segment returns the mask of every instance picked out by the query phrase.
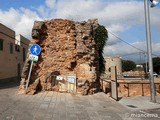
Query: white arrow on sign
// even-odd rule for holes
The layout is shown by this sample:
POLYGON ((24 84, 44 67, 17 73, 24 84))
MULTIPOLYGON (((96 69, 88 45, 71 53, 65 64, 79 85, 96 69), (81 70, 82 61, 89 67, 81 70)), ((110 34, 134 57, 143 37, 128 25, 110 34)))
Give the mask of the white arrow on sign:
POLYGON ((29 60, 32 61, 37 62, 38 60, 38 56, 31 54, 29 56, 29 60))

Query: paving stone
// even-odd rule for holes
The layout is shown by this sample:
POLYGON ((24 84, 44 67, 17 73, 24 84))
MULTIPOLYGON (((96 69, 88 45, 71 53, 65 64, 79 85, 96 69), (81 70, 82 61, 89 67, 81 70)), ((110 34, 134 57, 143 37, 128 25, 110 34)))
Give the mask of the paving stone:
POLYGON ((51 101, 51 97, 46 96, 43 101, 46 102, 50 102, 51 101))
POLYGON ((48 119, 52 119, 52 114, 49 114, 47 113, 44 118, 44 120, 48 119))
POLYGON ((66 116, 66 120, 79 120, 77 116, 74 114, 70 114, 66 116))
POLYGON ((47 109, 49 105, 50 104, 43 103, 40 105, 40 109, 47 109))
MULTIPOLYGON (((118 120, 125 119, 124 117, 124 113, 130 111, 124 107, 123 106, 107 97, 104 93, 100 93, 93 95, 86 96, 74 95, 75 96, 65 93, 60 93, 48 91, 40 93, 37 94, 32 96, 33 95, 27 96, 29 95, 16 95, 5 91, 4 93, 4 97, 0 97, 0 120, 3 120, 5 117, 13 115, 16 119, 17 120, 118 120)), ((2 91, 1 89, 0 94, 2 94, 3 90, 2 91)))
POLYGON ((55 103, 50 103, 48 108, 54 109, 55 105, 55 103))
POLYGON ((61 120, 59 116, 59 113, 55 114, 52 114, 52 120, 61 120))

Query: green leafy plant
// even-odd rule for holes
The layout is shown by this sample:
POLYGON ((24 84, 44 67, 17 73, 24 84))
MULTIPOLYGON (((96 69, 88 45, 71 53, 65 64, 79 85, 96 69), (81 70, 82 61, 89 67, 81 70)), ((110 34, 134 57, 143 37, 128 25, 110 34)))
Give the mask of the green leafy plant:
POLYGON ((98 48, 99 58, 99 71, 100 75, 102 73, 104 73, 105 69, 105 61, 103 55, 103 51, 107 41, 108 37, 108 31, 106 30, 104 26, 100 25, 98 25, 98 27, 94 30, 93 35, 95 42, 98 48))

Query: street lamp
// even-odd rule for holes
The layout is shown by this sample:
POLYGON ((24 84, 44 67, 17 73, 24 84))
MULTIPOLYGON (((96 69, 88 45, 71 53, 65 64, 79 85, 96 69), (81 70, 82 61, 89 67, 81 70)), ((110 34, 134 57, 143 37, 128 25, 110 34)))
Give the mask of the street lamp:
POLYGON ((156 7, 154 6, 158 5, 159 1, 158 3, 158 0, 150 0, 151 2, 151 7, 156 7))
MULTIPOLYGON (((148 57, 149 67, 149 72, 150 88, 150 97, 151 95, 150 100, 151 102, 156 103, 155 92, 154 80, 153 73, 153 68, 152 53, 151 40, 150 25, 150 20, 149 9, 149 5, 148 0, 144 0, 145 17, 146 30, 146 34, 147 48, 148 57)), ((151 7, 153 7, 157 5, 158 3, 158 1, 156 0, 150 0, 151 2, 151 7)))

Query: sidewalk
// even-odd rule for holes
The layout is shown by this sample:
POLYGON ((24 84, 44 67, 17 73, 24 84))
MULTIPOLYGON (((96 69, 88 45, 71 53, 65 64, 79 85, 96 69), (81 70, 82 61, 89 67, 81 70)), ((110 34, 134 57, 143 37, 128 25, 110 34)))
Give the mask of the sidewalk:
POLYGON ((132 97, 123 97, 120 101, 119 99, 119 103, 123 105, 125 107, 131 110, 142 110, 151 109, 155 109, 159 108, 160 110, 160 96, 156 96, 156 103, 154 103, 150 102, 150 96, 134 96, 132 97))
POLYGON ((7 119, 14 120, 124 120, 125 118, 125 113, 129 113, 129 110, 110 98, 105 95, 107 94, 101 93, 96 93, 98 94, 84 96, 78 95, 73 95, 69 93, 62 93, 50 91, 41 92, 35 95, 18 95, 17 92, 17 87, 13 87, 13 88, 4 89, 0 89, 0 120, 9 120, 7 119))
MULTIPOLYGON (((80 95, 73 95, 69 93, 64 93, 49 91, 41 92, 35 95, 19 95, 17 94, 18 86, 9 86, 7 87, 2 87, 0 90, 0 120, 132 120, 134 119, 128 117, 128 113, 130 115, 133 113, 137 112, 142 109, 151 109, 160 108, 160 104, 156 104, 149 102, 149 97, 131 97, 123 98, 119 101, 118 102, 109 97, 105 94, 101 92, 91 95, 84 96, 80 95)), ((143 120, 145 120, 140 118, 138 119, 137 118, 133 120, 143 120)), ((160 97, 158 97, 156 101, 160 101, 160 97)))

